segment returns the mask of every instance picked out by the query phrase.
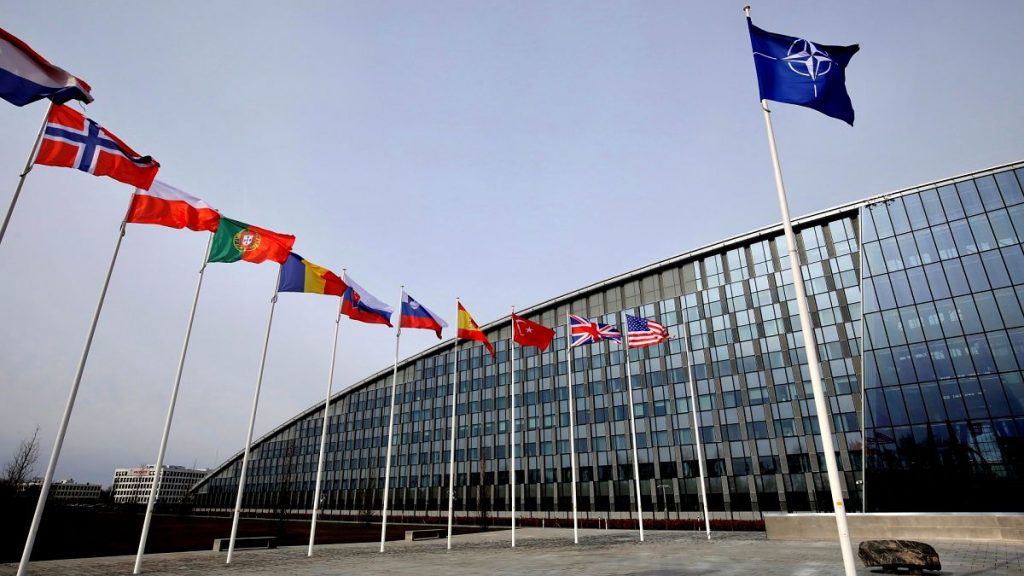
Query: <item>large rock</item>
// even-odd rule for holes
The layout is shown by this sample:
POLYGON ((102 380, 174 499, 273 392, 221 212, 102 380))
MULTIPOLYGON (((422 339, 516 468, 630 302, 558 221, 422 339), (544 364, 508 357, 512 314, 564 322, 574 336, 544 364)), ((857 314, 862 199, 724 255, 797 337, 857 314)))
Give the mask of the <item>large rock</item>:
POLYGON ((941 564, 938 554, 932 546, 919 542, 907 540, 868 540, 860 543, 858 554, 867 567, 880 566, 887 571, 895 571, 901 568, 908 569, 910 574, 921 574, 921 570, 941 570, 941 564))

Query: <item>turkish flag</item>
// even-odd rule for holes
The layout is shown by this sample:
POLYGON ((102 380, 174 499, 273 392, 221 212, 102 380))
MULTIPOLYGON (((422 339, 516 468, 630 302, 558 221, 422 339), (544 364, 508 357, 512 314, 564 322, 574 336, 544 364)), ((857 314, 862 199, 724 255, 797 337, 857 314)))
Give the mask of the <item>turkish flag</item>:
POLYGON ((542 325, 522 318, 512 313, 513 335, 513 340, 523 346, 533 346, 539 348, 542 352, 549 346, 553 339, 555 334, 554 330, 542 325))

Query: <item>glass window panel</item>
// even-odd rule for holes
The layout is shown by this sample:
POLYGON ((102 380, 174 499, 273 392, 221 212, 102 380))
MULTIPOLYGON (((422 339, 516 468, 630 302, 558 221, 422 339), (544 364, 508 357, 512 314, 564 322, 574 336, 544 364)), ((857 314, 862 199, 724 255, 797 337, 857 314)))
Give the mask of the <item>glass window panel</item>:
POLYGON ((860 212, 861 224, 862 243, 875 240, 878 238, 875 230, 873 216, 873 206, 863 206, 860 212))
POLYGON ((904 208, 902 198, 896 198, 889 202, 886 207, 890 217, 894 232, 897 234, 905 233, 910 231, 910 224, 904 208))
POLYGON ((990 285, 979 255, 975 254, 974 255, 966 256, 962 259, 962 263, 971 291, 976 292, 982 291, 990 289, 990 285))
POLYGON ((874 294, 880 309, 888 309, 896 306, 896 301, 888 275, 883 275, 873 279, 874 294))
POLYGON ((1004 288, 994 292, 996 302, 1005 327, 1010 328, 1024 326, 1024 315, 1015 290, 1008 288, 1004 288))
POLYGON ((975 369, 980 374, 992 373, 996 371, 996 366, 986 338, 984 334, 979 334, 966 337, 967 343, 975 369))
POLYGON ((959 196, 953 185, 947 185, 938 189, 938 193, 944 211, 949 221, 966 217, 960 202, 959 196))
POLYGON ((871 208, 872 215, 877 233, 877 237, 881 239, 893 236, 894 234, 888 211, 887 210, 885 204, 877 204, 871 208))
POLYGON ((898 235, 896 239, 905 264, 908 267, 916 266, 922 264, 922 258, 919 253, 913 235, 909 233, 898 235))
POLYGON ((876 242, 871 242, 864 245, 864 253, 870 275, 884 274, 886 271, 884 258, 882 254, 880 245, 876 242))
POLYGON ((886 268, 890 271, 900 270, 904 268, 904 263, 897 243, 894 238, 889 238, 881 241, 880 243, 884 259, 886 264, 886 268))
POLYGON ((909 422, 901 389, 897 386, 884 389, 886 404, 888 405, 890 421, 894 426, 905 425, 909 422))
POLYGON ((1011 285, 1009 274, 1004 265, 1001 253, 998 251, 990 251, 982 254, 981 257, 987 278, 992 288, 999 288, 1011 285))
POLYGON ((970 296, 963 296, 954 299, 956 309, 956 313, 965 334, 969 334, 981 332, 983 328, 974 299, 970 296))
POLYGON ((988 215, 997 244, 1002 247, 1013 245, 1018 243, 1018 238, 1009 217, 1008 213, 1004 208, 990 213, 988 215))
POLYGON ((917 378, 913 364, 913 359, 909 347, 901 346, 893 349, 893 357, 898 379, 901 384, 906 384, 916 382, 917 378))
POLYGON ((921 198, 928 220, 931 225, 938 225, 947 222, 938 193, 934 188, 920 193, 921 198))
POLYGON ((978 247, 972 234, 967 220, 959 220, 950 223, 950 228, 959 252, 961 255, 974 253, 978 251, 978 247))
POLYGON ((898 310, 900 320, 904 334, 908 343, 920 342, 924 340, 924 336, 920 320, 917 314, 916 308, 909 306, 898 310))
POLYGON ((987 331, 1003 329, 1004 327, 1002 319, 999 310, 992 292, 982 292, 984 293, 975 294, 974 298, 982 324, 983 328, 987 331))
POLYGON ((903 272, 896 272, 888 275, 891 283, 897 306, 906 306, 914 303, 913 296, 907 275, 903 272))
POLYGON ((1003 202, 994 178, 990 175, 975 179, 976 185, 983 204, 986 210, 990 211, 1003 207, 1003 202))
POLYGON ((910 346, 910 350, 915 370, 919 380, 930 380, 935 378, 934 369, 931 362, 931 355, 926 344, 921 343, 910 346))
POLYGON ((944 333, 946 337, 957 336, 963 334, 963 329, 960 323, 958 314, 955 303, 950 298, 934 302, 939 315, 939 319, 944 333))
POLYGON ((966 418, 966 412, 958 383, 954 380, 940 383, 940 388, 944 403, 944 407, 947 414, 947 420, 962 420, 966 418))
POLYGON ((923 267, 918 267, 907 270, 906 273, 915 302, 921 303, 930 301, 933 299, 929 289, 928 282, 923 267))
POLYGON ((1016 284, 1024 283, 1024 250, 1019 246, 1013 246, 1002 249, 1001 252, 1012 282, 1016 284))
POLYGON ((941 259, 948 259, 959 255, 958 247, 947 224, 943 224, 930 229, 941 259))
POLYGON ((996 241, 988 219, 985 214, 979 214, 968 219, 969 224, 974 236, 979 251, 989 250, 996 247, 996 241))
POLYGON ((942 262, 943 269, 945 273, 949 286, 951 294, 955 296, 970 293, 970 286, 968 282, 962 266, 959 260, 954 259, 942 262))
POLYGON ((995 179, 999 187, 1002 198, 1007 205, 1011 205, 1024 202, 1024 196, 1019 183, 1013 172, 1007 171, 995 175, 995 179))
MULTIPOLYGON (((934 298, 939 299, 950 297, 951 293, 941 263, 926 265, 924 268, 928 280, 929 288, 934 298)), ((1024 254, 1022 254, 1022 260, 1024 260, 1024 254)))
POLYGON ((894 346, 906 344, 905 336, 902 325, 900 321, 899 310, 893 309, 882 312, 882 322, 887 334, 891 346, 894 346))
POLYGON ((1004 331, 997 331, 987 334, 989 345, 993 358, 998 370, 1004 372, 1017 370, 1018 366, 1008 337, 1004 331))
POLYGON ((978 193, 974 180, 967 181, 959 182, 955 185, 960 197, 963 208, 968 216, 983 213, 984 207, 978 193))
POLYGON ((942 379, 951 378, 955 376, 955 372, 944 340, 940 340, 927 343, 932 358, 932 362, 937 378, 942 379))
POLYGON ((1012 206, 1007 209, 1007 212, 1019 238, 1020 237, 1024 236, 1024 204, 1017 204, 1019 205, 1012 206))
POLYGON ((980 378, 980 383, 988 409, 990 417, 1002 417, 1009 416, 1011 413, 1002 384, 998 376, 989 376, 980 378))
POLYGON ((926 423, 928 419, 927 413, 921 392, 917 385, 908 385, 903 387, 903 392, 906 406, 909 418, 911 424, 917 424, 926 423))
POLYGON ((921 392, 924 403, 931 420, 934 421, 941 421, 946 419, 946 414, 943 399, 937 382, 927 382, 920 385, 921 392))
POLYGON ((975 369, 971 360, 969 347, 965 338, 960 337, 956 338, 948 339, 946 343, 953 366, 957 376, 969 376, 975 373, 975 369))
POLYGON ((940 257, 931 233, 927 228, 923 230, 919 230, 914 233, 914 238, 920 262, 925 264, 938 261, 940 257))
POLYGON ((869 349, 880 348, 887 348, 889 345, 885 330, 885 326, 881 314, 877 313, 865 314, 864 320, 867 328, 866 333, 869 349))
POLYGON ((967 411, 971 418, 988 418, 989 416, 979 382, 977 378, 966 378, 960 380, 960 386, 964 402, 967 408, 967 411))
POLYGON ((943 337, 941 326, 934 302, 927 302, 918 306, 918 315, 922 322, 922 328, 926 339, 931 340, 943 337))
POLYGON ((928 223, 927 217, 920 197, 917 193, 904 196, 904 204, 910 223, 912 229, 919 230, 927 227, 928 223))

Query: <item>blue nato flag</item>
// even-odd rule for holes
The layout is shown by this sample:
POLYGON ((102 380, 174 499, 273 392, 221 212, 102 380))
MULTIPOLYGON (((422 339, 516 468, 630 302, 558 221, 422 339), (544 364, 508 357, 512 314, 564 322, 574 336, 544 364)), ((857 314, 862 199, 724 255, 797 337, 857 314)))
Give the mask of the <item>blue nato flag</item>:
POLYGON ((859 49, 859 45, 845 46, 833 46, 816 43, 800 38, 768 32, 757 27, 747 18, 761 99, 800 105, 814 109, 828 116, 842 120, 853 126, 854 112, 845 84, 845 69, 852 57, 859 49))

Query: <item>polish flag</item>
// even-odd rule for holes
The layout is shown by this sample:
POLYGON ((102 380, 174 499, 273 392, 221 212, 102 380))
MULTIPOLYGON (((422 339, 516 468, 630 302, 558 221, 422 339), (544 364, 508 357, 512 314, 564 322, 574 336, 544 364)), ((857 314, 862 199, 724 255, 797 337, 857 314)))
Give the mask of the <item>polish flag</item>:
POLYGON ((154 181, 149 190, 137 189, 133 196, 127 219, 128 223, 155 224, 179 229, 186 228, 196 231, 216 231, 220 220, 220 214, 205 202, 178 189, 159 181, 154 181))

